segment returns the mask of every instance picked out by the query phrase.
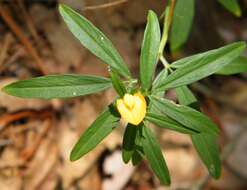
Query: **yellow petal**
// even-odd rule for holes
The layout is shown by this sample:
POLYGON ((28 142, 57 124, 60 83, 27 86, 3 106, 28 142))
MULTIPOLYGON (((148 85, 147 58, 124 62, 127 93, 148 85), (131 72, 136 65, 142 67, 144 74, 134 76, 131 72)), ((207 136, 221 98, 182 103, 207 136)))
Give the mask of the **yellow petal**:
POLYGON ((132 111, 132 113, 134 120, 134 124, 137 125, 143 120, 146 114, 146 102, 144 98, 143 97, 143 99, 138 96, 134 96, 136 97, 136 102, 134 107, 132 111), (143 100, 144 99, 144 102, 143 100))
POLYGON ((138 92, 133 95, 136 96, 142 99, 143 103, 144 101, 146 106, 146 101, 143 95, 138 91, 138 92))
POLYGON ((137 125, 142 122, 146 114, 146 107, 147 107, 145 97, 139 92, 133 95, 129 94, 125 94, 123 98, 124 99, 118 99, 117 102, 117 108, 123 120, 134 125, 137 125))
POLYGON ((134 99, 133 95, 127 94, 125 94, 123 98, 123 100, 126 105, 129 109, 132 109, 135 103, 135 99, 134 99))
POLYGON ((128 121, 132 121, 133 119, 131 112, 126 106, 123 100, 122 99, 118 99, 117 102, 117 108, 123 120, 127 121, 128 123, 128 121))

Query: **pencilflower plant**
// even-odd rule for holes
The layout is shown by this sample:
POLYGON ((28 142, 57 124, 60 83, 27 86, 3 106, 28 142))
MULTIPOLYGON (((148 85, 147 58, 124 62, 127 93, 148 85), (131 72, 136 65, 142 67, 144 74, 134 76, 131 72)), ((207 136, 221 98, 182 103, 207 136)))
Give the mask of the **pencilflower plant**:
MULTIPOLYGON (((40 98, 44 99, 59 98, 71 98, 95 93, 113 87, 116 91, 118 95, 114 101, 107 107, 81 136, 79 140, 74 147, 70 156, 71 161, 77 160, 93 149, 108 135, 118 126, 121 118, 126 122, 126 128, 123 136, 122 155, 123 161, 127 164, 130 160, 133 165, 137 165, 142 159, 146 159, 162 184, 166 185, 170 185, 170 178, 168 169, 158 142, 154 134, 148 125, 152 123, 161 128, 173 130, 190 136, 194 146, 210 174, 215 178, 220 177, 221 165, 218 148, 216 140, 219 134, 219 130, 214 122, 201 112, 195 97, 186 85, 188 85, 208 76, 215 73, 229 73, 229 68, 235 68, 236 62, 243 58, 239 57, 245 48, 245 42, 238 42, 216 49, 181 59, 170 64, 166 60, 163 54, 164 48, 168 39, 169 30, 171 23, 172 8, 170 3, 167 4, 164 14, 164 24, 162 36, 160 30, 159 20, 153 11, 149 11, 141 50, 140 61, 140 74, 139 79, 134 79, 120 55, 106 36, 89 21, 66 5, 60 5, 59 10, 69 29, 82 44, 85 47, 109 66, 109 78, 87 75, 66 74, 64 75, 51 75, 25 80, 18 81, 4 87, 2 90, 11 95, 24 98, 40 98), (170 89, 175 89, 179 104, 164 98, 164 92, 170 89), (165 67, 154 79, 156 67, 158 61, 161 61, 165 67)), ((230 69, 230 72, 235 69, 230 69)))

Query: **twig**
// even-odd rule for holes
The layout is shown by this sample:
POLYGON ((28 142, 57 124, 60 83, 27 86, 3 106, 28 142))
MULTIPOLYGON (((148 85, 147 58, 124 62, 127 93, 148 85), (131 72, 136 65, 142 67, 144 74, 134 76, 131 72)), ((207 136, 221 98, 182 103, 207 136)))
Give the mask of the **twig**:
POLYGON ((33 23, 33 21, 31 17, 29 15, 26 9, 25 8, 24 3, 23 5, 23 0, 15 0, 17 1, 17 5, 19 6, 21 13, 22 14, 24 19, 25 19, 25 23, 26 23, 29 30, 36 43, 39 44, 41 41, 38 34, 36 29, 33 23))
POLYGON ((19 112, 12 114, 8 114, 4 115, 1 117, 0 118, 0 131, 4 129, 4 127, 11 123, 15 121, 17 121, 24 118, 33 117, 38 117, 42 118, 47 117, 51 115, 51 111, 47 110, 44 110, 40 111, 25 111, 19 112))
POLYGON ((36 50, 25 35, 17 24, 10 15, 6 9, 1 3, 0 5, 0 15, 12 31, 18 38, 25 47, 26 49, 30 54, 35 61, 37 68, 43 73, 41 74, 46 74, 48 73, 44 65, 42 60, 39 56, 36 50))
POLYGON ((8 51, 11 41, 11 34, 9 33, 5 36, 3 44, 1 48, 0 57, 0 68, 1 66, 4 62, 5 58, 6 59, 8 51))
POLYGON ((93 6, 85 6, 87 7, 83 8, 83 11, 93 10, 100 9, 108 8, 114 6, 124 3, 125 3, 129 0, 118 0, 120 1, 116 1, 104 4, 93 6))

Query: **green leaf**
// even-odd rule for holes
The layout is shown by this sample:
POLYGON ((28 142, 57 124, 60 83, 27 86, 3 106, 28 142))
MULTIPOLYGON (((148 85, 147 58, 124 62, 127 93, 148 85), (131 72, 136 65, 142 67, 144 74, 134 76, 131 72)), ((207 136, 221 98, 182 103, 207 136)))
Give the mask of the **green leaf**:
POLYGON ((24 80, 18 81, 4 87, 3 91, 11 95, 24 98, 40 98, 44 99, 59 98, 67 98, 81 96, 101 91, 111 87, 111 82, 109 79, 101 77, 85 75, 75 75, 70 74, 66 75, 51 75, 24 80))
POLYGON ((84 17, 67 6, 60 3, 59 7, 59 11, 70 30, 74 35, 83 45, 85 47, 104 62, 109 65, 113 68, 120 74, 125 77, 130 78, 130 73, 127 67, 118 52, 114 47, 109 39, 98 29, 89 21, 84 17))
POLYGON ((74 147, 72 151, 70 156, 70 160, 73 161, 77 160, 93 149, 108 135, 109 135, 118 124, 119 122, 119 118, 114 109, 112 105, 108 106, 106 110, 94 121, 91 125, 81 136, 79 140, 74 147))
POLYGON ((187 41, 191 28, 193 22, 194 12, 195 3, 194 0, 186 0, 186 4, 184 1, 178 0, 176 3, 174 11, 169 41, 170 41, 170 47, 172 52, 176 51, 187 41))
POLYGON ((165 99, 152 96, 151 95, 150 99, 152 103, 156 108, 157 109, 164 114, 180 123, 188 128, 199 132, 203 132, 213 134, 218 134, 219 130, 215 124, 205 115, 189 107, 181 105, 176 104, 173 102, 165 99))
POLYGON ((216 74, 225 75, 229 75, 236 74, 244 72, 247 72, 247 57, 241 56, 235 59, 230 63, 217 72, 216 74))
POLYGON ((199 62, 201 60, 205 57, 210 55, 211 53, 215 53, 217 49, 213 49, 215 50, 211 50, 206 52, 200 53, 190 56, 180 59, 174 62, 170 65, 171 67, 176 69, 188 66, 192 64, 193 63, 199 62))
POLYGON ((240 6, 237 0, 218 0, 219 3, 229 11, 235 15, 235 16, 240 17, 242 13, 241 12, 240 6))
POLYGON ((149 11, 147 25, 145 30, 143 42, 141 51, 140 66, 140 77, 142 88, 142 89, 147 90, 151 87, 152 80, 156 65, 158 60, 157 61, 159 47, 160 41, 160 32, 159 21, 156 14, 152 11, 149 11))
POLYGON ((150 129, 144 126, 143 130, 143 134, 144 136, 142 141, 144 153, 145 153, 147 160, 148 160, 151 167, 157 176, 160 180, 162 184, 167 185, 171 184, 170 183, 170 177, 168 169, 165 161, 163 157, 161 149, 154 135, 150 129))
POLYGON ((187 127, 184 126, 172 119, 164 115, 153 113, 147 113, 145 119, 154 124, 162 128, 164 128, 180 132, 180 133, 189 134, 194 134, 199 132, 187 127))
POLYGON ((143 159, 142 154, 139 152, 142 150, 136 150, 138 149, 134 150, 134 153, 133 153, 131 161, 132 161, 133 166, 135 166, 139 164, 143 159))
POLYGON ((153 86, 153 89, 157 88, 157 86, 158 86, 167 78, 168 74, 168 70, 164 68, 158 75, 155 79, 152 86, 153 86))
POLYGON ((123 139, 122 156, 124 162, 127 163, 129 162, 134 152, 135 145, 135 141, 137 133, 138 126, 133 125, 129 124, 128 124, 125 130, 124 136, 123 139))
POLYGON ((191 136, 193 144, 195 147, 199 155, 203 162, 206 166, 207 167, 210 174, 211 175, 215 178, 217 179, 220 177, 221 171, 221 163, 219 155, 219 151, 216 140, 217 138, 218 137, 211 134, 207 134, 203 133, 202 134, 198 134, 194 135, 191 136))
POLYGON ((201 109, 200 108, 200 107, 196 98, 194 95, 187 86, 183 86, 179 87, 175 89, 176 93, 178 99, 180 104, 183 105, 185 105, 193 108, 197 110, 201 109))
POLYGON ((145 154, 143 150, 142 142, 143 134, 143 123, 142 123, 137 126, 137 132, 136 136, 135 141, 134 151, 131 159, 132 163, 134 166, 138 164, 142 161, 145 154))
MULTIPOLYGON (((208 169, 210 174, 211 175, 215 178, 219 178, 221 170, 221 165, 219 153, 218 149, 218 145, 216 141, 218 136, 217 136, 210 134, 202 133, 198 133, 200 134, 195 134, 191 135, 192 142, 198 153, 201 159, 208 169)), ((180 104, 184 105, 188 105, 192 106, 196 105, 198 106, 196 106, 199 111, 199 107, 196 99, 192 92, 190 91, 188 87, 184 86, 183 87, 179 87, 179 89, 176 89, 177 94, 178 98, 180 104)))
POLYGON ((125 95, 126 91, 127 92, 125 87, 120 78, 114 71, 110 71, 110 73, 112 84, 114 88, 121 98, 125 95))
MULTIPOLYGON (((192 57, 186 58, 179 61, 179 68, 169 75, 155 90, 160 91, 167 89, 174 88, 192 83, 208 76, 218 71, 240 55, 244 50, 246 45, 245 42, 236 42, 218 49, 209 51, 202 54, 196 55, 192 57)), ((175 63, 170 66, 176 68, 177 64, 175 63)))

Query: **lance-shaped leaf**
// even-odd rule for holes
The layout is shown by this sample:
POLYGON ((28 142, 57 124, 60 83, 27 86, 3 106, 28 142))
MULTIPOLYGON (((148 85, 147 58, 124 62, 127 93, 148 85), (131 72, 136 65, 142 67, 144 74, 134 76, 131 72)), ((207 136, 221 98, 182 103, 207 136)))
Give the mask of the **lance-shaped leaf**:
MULTIPOLYGON (((239 56, 233 60, 225 66, 215 73, 215 74, 224 75, 228 75, 237 74, 243 72, 247 72, 247 58, 244 56, 239 56)), ((200 59, 204 57, 208 52, 204 52, 206 53, 202 53, 187 57, 174 62, 171 66, 176 69, 187 66, 188 65, 193 64, 193 62, 200 61, 200 59)), ((216 50, 212 50, 211 53, 214 53, 215 51, 216 50)), ((164 80, 165 79, 161 80, 164 81, 164 80)))
POLYGON ((139 147, 137 146, 133 153, 131 161, 132 161, 133 166, 135 166, 139 164, 143 159, 143 156, 141 155, 145 154, 140 151, 143 151, 142 147, 139 147))
MULTIPOLYGON (((236 42, 218 49, 209 51, 205 53, 192 56, 194 57, 187 58, 186 57, 184 61, 182 60, 179 61, 179 68, 169 75, 155 90, 160 91, 167 89, 173 88, 186 85, 192 83, 208 76, 218 71, 240 55, 244 51, 245 47, 245 42, 236 42)), ((175 63, 171 66, 176 67, 175 63)))
POLYGON ((144 90, 148 90, 151 87, 152 81, 153 76, 157 62, 158 53, 160 41, 160 32, 159 21, 156 15, 153 11, 149 11, 146 29, 145 30, 143 42, 141 51, 140 66, 140 78, 142 87, 144 90))
POLYGON ((210 134, 200 133, 202 134, 199 134, 191 135, 192 140, 193 144, 197 151, 204 164, 205 164, 209 171, 210 175, 217 179, 218 178, 220 177, 221 171, 221 163, 219 155, 219 150, 218 148, 216 138, 217 140, 217 136, 210 134))
POLYGON ((153 105, 154 106, 162 113, 175 120, 185 126, 191 129, 199 132, 203 132, 213 134, 218 134, 219 130, 217 127, 208 117, 201 113, 189 107, 181 105, 176 104, 173 102, 162 98, 151 96, 150 99, 153 105))
POLYGON ((161 183, 165 185, 169 185, 170 183, 170 177, 168 169, 165 161, 163 157, 161 149, 154 135, 150 129, 146 127, 143 127, 143 136, 144 136, 142 141, 143 147, 144 152, 149 163, 152 169, 159 179, 161 183))
POLYGON ((102 77, 83 75, 67 74, 69 75, 51 75, 24 80, 18 81, 4 87, 3 91, 11 95, 24 98, 40 98, 44 99, 59 98, 68 98, 86 95, 101 91, 111 87, 111 82, 109 79, 102 77))
POLYGON ((60 4, 59 9, 61 15, 68 26, 70 30, 74 35, 82 44, 85 47, 104 62, 109 65, 122 75, 129 78, 130 77, 130 73, 127 67, 118 52, 114 47, 109 39, 98 29, 89 21, 84 17, 73 10, 69 7, 65 5, 60 4))
POLYGON ((229 75, 236 74, 244 72, 247 72, 247 57, 241 56, 235 59, 230 63, 218 71, 216 74, 225 75, 229 75))
POLYGON ((125 130, 123 139, 122 156, 124 162, 127 163, 128 163, 132 156, 134 152, 135 146, 135 141, 137 133, 138 128, 139 127, 131 124, 128 124, 125 130))
POLYGON ((168 117, 163 114, 163 115, 155 113, 147 113, 145 119, 150 122, 158 126, 159 127, 172 130, 177 131, 181 133, 190 134, 195 134, 199 132, 189 128, 184 126, 172 119, 168 117))
POLYGON ((137 131, 135 140, 135 144, 134 151, 132 155, 131 161, 134 166, 138 164, 142 161, 145 154, 143 150, 142 140, 143 136, 143 123, 142 123, 137 127, 137 131))
POLYGON ((235 16, 240 17, 241 15, 241 11, 240 6, 238 2, 238 0, 218 0, 219 3, 229 11, 235 15, 235 16))
POLYGON ((176 93, 178 99, 180 104, 183 105, 188 106, 197 110, 201 109, 200 108, 200 107, 196 98, 194 95, 187 86, 182 86, 180 87, 179 87, 175 89, 176 93))
MULTIPOLYGON (((218 146, 217 141, 216 142, 218 136, 210 134, 204 133, 200 133, 196 134, 192 134, 191 136, 192 142, 198 153, 198 154, 205 165, 208 169, 209 173, 215 178, 219 178, 221 171, 221 164, 219 150, 218 146)), ((199 107, 196 98, 193 94, 188 87, 184 86, 177 89, 176 88, 176 93, 180 104, 185 105, 194 106, 192 107, 196 106, 199 111, 199 107)))
POLYGON ((118 75, 118 74, 113 71, 110 71, 110 73, 112 84, 114 88, 120 97, 122 98, 125 94, 127 92, 125 87, 123 83, 118 75))
POLYGON ((152 86, 154 90, 157 86, 158 86, 167 78, 168 74, 168 69, 164 68, 157 76, 154 81, 152 86))
POLYGON ((170 35, 170 40, 169 38, 171 51, 175 51, 177 50, 186 42, 190 32, 193 21, 194 13, 194 4, 195 4, 194 0, 186 0, 186 4, 184 1, 178 1, 180 0, 176 1, 173 17, 172 21, 172 25, 170 35))
POLYGON ((187 66, 191 65, 193 63, 200 61, 202 58, 203 60, 203 57, 210 55, 210 54, 215 52, 218 49, 214 50, 216 49, 212 50, 206 52, 200 53, 190 56, 180 59, 174 62, 170 65, 171 67, 176 69, 187 66))
POLYGON ((112 105, 111 105, 94 121, 91 125, 81 136, 79 140, 74 147, 72 151, 70 156, 70 160, 73 161, 77 160, 93 149, 108 135, 112 132, 114 128, 118 125, 119 121, 119 117, 117 113, 114 109, 112 105))

